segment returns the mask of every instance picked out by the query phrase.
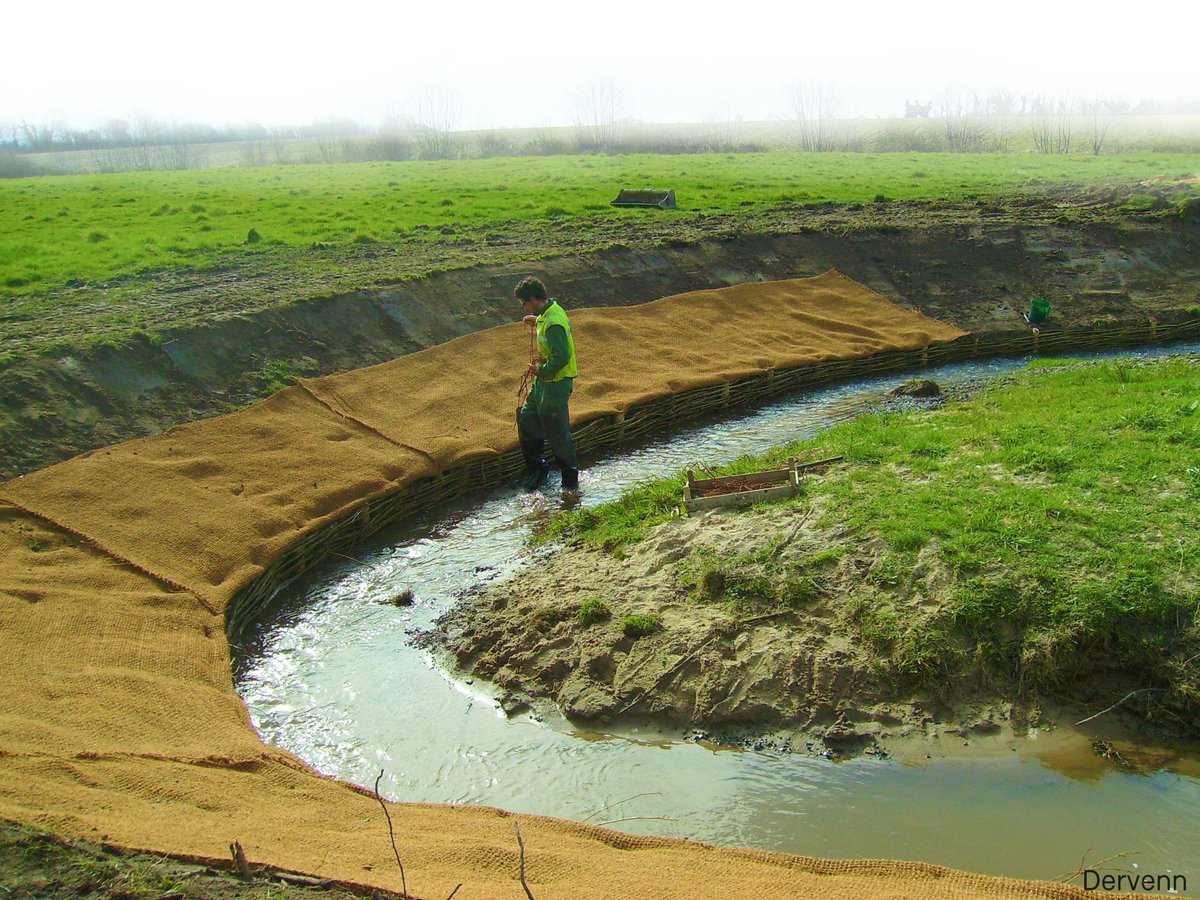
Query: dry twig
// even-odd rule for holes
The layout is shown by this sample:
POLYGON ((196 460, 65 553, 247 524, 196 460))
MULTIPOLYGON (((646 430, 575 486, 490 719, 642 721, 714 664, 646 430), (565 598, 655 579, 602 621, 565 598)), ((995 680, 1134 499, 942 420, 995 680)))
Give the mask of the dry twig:
POLYGON ((776 559, 781 555, 783 550, 793 541, 801 528, 807 522, 812 512, 811 508, 800 517, 784 540, 772 551, 771 558, 776 559))
POLYGON ((381 770, 376 780, 374 787, 374 793, 375 797, 382 807, 387 819, 392 848, 401 873, 402 881, 402 889, 404 900, 408 900, 405 871, 396 844, 394 834, 393 825, 390 814, 385 803, 381 797, 378 790, 379 783, 383 776, 385 770, 381 770))
POLYGON ((1163 689, 1146 688, 1133 691, 1126 695, 1118 701, 1102 711, 1077 722, 1074 724, 1077 726, 1087 723, 1117 708, 1127 700, 1136 695, 1149 692, 1157 692, 1163 689))
MULTIPOLYGON (((517 393, 517 411, 518 417, 533 384, 534 378, 527 368, 522 377, 517 393)), ((538 365, 541 361, 537 346, 537 334, 535 329, 530 331, 529 365, 538 365)))
MULTIPOLYGON (((1105 858, 1090 866, 1085 864, 1087 854, 1091 852, 1091 846, 1082 854, 1079 866, 1076 870, 1054 879, 1057 882, 1068 883, 1076 878, 1080 877, 1086 871, 1100 871, 1099 867, 1110 861, 1132 855, 1135 851, 1124 851, 1105 858)), ((1117 869, 1114 871, 1129 871, 1124 869, 1117 869)))
POLYGON ((622 822, 641 820, 670 821, 675 821, 674 817, 664 816, 629 816, 603 822, 595 823, 599 826, 603 827, 622 822))
POLYGON ((745 626, 794 614, 792 610, 783 609, 747 618, 734 620, 738 626, 745 626))
POLYGON ((603 812, 616 806, 644 796, 661 796, 661 792, 642 792, 629 797, 606 805, 579 821, 585 822, 603 812))
POLYGON ((667 679, 688 663, 694 661, 697 653, 704 648, 717 636, 715 631, 711 633, 698 645, 678 660, 673 665, 660 675, 650 687, 644 690, 622 706, 617 715, 623 714, 657 690, 667 679))
POLYGON ((519 823, 514 823, 520 852, 520 880, 528 900, 535 900, 526 880, 525 849, 519 825, 519 823))
POLYGON ((325 879, 280 871, 273 871, 273 877, 282 882, 295 885, 318 888, 328 888, 332 883, 330 879, 325 879))

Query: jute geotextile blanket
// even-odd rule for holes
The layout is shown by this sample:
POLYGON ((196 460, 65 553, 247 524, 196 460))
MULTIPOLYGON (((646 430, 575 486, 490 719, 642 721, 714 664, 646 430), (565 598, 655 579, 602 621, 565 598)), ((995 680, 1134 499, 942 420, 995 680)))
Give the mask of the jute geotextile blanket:
MULTIPOLYGON (((400 878, 379 806, 369 791, 323 777, 289 754, 262 744, 233 685, 223 615, 234 596, 303 535, 417 479, 514 446, 514 393, 528 354, 527 330, 517 323, 475 334, 368 369, 301 383, 245 410, 93 452, 0 485, 0 817, 71 836, 206 860, 227 860, 230 841, 239 839, 252 863, 399 890, 400 878)), ((990 878, 915 863, 818 860, 629 835, 578 823, 475 807, 393 803, 392 814, 413 897, 445 898, 461 881, 460 898, 521 897, 514 820, 522 825, 528 880, 536 897, 1083 897, 1070 887, 990 878)), ((631 308, 571 311, 581 372, 572 406, 575 424, 665 394, 803 363, 918 348, 957 337, 961 332, 902 309, 835 272, 815 278, 695 292, 631 308)))

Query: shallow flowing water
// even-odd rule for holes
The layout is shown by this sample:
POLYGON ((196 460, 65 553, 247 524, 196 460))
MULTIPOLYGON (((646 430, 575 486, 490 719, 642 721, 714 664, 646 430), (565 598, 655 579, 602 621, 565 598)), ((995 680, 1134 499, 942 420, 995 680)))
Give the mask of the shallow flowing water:
MULTIPOLYGON (((1104 865, 1137 873, 1184 874, 1192 895, 1200 896, 1200 764, 1142 776, 1099 765, 1084 745, 1055 760, 1024 753, 922 761, 919 765, 868 758, 836 763, 810 756, 733 751, 628 728, 619 734, 580 734, 565 722, 542 723, 527 715, 507 719, 497 708, 488 685, 464 678, 412 642, 465 590, 512 575, 528 564, 527 533, 560 503, 552 485, 543 495, 502 488, 392 528, 350 556, 339 556, 281 592, 258 628, 235 652, 236 683, 264 740, 297 755, 324 773, 370 787, 382 769, 381 792, 396 800, 481 804, 603 823, 620 829, 814 856, 911 859, 1008 876, 1054 878, 1117 854, 1130 854, 1104 865), (414 605, 400 609, 387 602, 405 588, 417 595, 414 605)), ((693 428, 589 464, 581 474, 584 504, 614 499, 641 479, 671 473, 693 462, 719 462, 818 433, 833 424, 873 409, 911 373, 838 386, 785 399, 745 416, 693 428)), ((993 360, 920 371, 946 387, 1021 368, 1024 360, 993 360)), ((1200 352, 1200 342, 1140 352, 1143 356, 1200 352)))

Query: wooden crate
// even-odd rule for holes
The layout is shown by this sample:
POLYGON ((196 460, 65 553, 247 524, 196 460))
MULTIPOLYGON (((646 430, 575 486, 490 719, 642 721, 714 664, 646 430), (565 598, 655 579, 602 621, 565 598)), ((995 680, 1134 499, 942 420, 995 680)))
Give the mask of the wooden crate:
POLYGON ((798 492, 802 472, 818 469, 842 460, 842 455, 797 464, 796 458, 789 458, 787 468, 739 475, 705 479, 695 479, 692 469, 687 471, 687 481, 685 485, 683 510, 686 515, 694 511, 722 507, 735 507, 792 496, 798 492))
POLYGON ((684 508, 687 513, 718 507, 736 507, 795 495, 799 485, 799 473, 793 457, 785 469, 764 471, 740 475, 706 479, 695 479, 692 470, 687 471, 687 482, 684 489, 684 508))

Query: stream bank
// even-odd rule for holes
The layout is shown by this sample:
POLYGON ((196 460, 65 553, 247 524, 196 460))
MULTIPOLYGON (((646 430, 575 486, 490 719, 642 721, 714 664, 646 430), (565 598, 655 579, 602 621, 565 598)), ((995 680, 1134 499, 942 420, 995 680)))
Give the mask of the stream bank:
MULTIPOLYGON (((859 543, 845 530, 801 523, 809 509, 773 505, 748 512, 709 511, 658 526, 649 538, 619 558, 601 549, 576 545, 557 549, 510 581, 471 594, 442 618, 431 642, 445 647, 462 671, 497 685, 499 706, 510 716, 528 712, 551 721, 563 715, 577 726, 608 730, 643 725, 690 739, 746 748, 841 758, 853 756, 975 756, 982 750, 1042 750, 1027 743, 1051 731, 1065 730, 1145 685, 1132 673, 1098 671, 1066 689, 1071 698, 1014 695, 1012 685, 989 683, 971 671, 947 672, 943 687, 899 679, 858 636, 851 617, 864 592, 863 578, 884 550, 878 539, 859 543), (796 611, 738 615, 722 603, 700 603, 688 583, 700 555, 726 560, 774 550, 779 537, 800 526, 780 561, 841 545, 848 549, 822 598, 796 611), (580 609, 604 597, 604 618, 584 625, 580 609), (623 624, 638 617, 655 622, 646 635, 623 624)), ((1200 730, 1190 726, 1184 734, 1144 715, 1155 706, 1134 698, 1082 732, 1103 752, 1114 741, 1126 748, 1121 758, 1137 759, 1139 745, 1194 741, 1200 730)), ((912 574, 933 596, 950 577, 931 553, 912 574)))
POLYGON ((526 709, 610 727, 632 719, 685 728, 694 736, 836 756, 892 753, 901 742, 1002 735, 1019 739, 1060 723, 1085 723, 1105 716, 1098 752, 1114 737, 1162 740, 1200 737, 1200 639, 1193 498, 1200 488, 1187 448, 1200 446, 1195 359, 1152 365, 1113 363, 1036 368, 1002 387, 977 385, 951 403, 892 399, 893 416, 834 429, 818 443, 800 442, 723 475, 770 467, 788 456, 843 459, 805 477, 796 500, 670 516, 672 481, 647 482, 616 504, 565 514, 550 524, 569 539, 541 550, 520 577, 475 593, 441 619, 435 635, 464 670, 497 684, 505 711, 526 709), (896 514, 879 510, 875 497, 887 497, 896 514))
MULTIPOLYGON (((383 286, 358 289, 333 279, 323 289, 266 273, 185 273, 159 283, 88 287, 83 298, 63 298, 63 315, 31 322, 7 322, 0 344, 0 478, 15 477, 96 447, 164 430, 174 424, 227 412, 271 394, 291 380, 374 364, 516 318, 510 298, 512 284, 529 271, 541 275, 567 307, 631 305, 694 289, 819 274, 833 267, 904 306, 969 331, 986 332, 1022 327, 1021 313, 1035 294, 1051 299, 1057 324, 1138 323, 1200 304, 1200 224, 1175 217, 1135 216, 1087 198, 1058 195, 991 205, 894 203, 797 209, 734 225, 716 219, 709 228, 672 229, 662 223, 600 249, 509 247, 503 261, 469 264, 469 254, 455 268, 431 271, 383 286), (131 305, 141 312, 140 329, 109 334, 98 324, 110 303, 131 305)), ((330 272, 356 268, 331 258, 330 272)))

